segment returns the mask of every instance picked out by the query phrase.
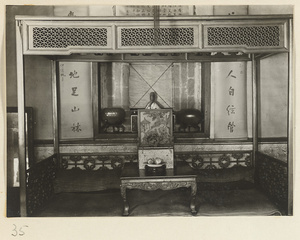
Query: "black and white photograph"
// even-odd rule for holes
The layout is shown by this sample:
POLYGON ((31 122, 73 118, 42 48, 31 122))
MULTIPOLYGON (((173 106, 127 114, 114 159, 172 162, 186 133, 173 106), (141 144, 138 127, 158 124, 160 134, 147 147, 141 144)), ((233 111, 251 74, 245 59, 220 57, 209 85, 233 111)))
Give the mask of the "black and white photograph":
MULTIPOLYGON (((142 219, 174 220, 191 219, 199 224, 212 219, 258 217, 263 222, 269 218, 283 219, 295 217, 295 101, 295 56, 294 5, 253 5, 187 5, 130 5, 86 4, 52 5, 5 4, 4 60, 5 66, 3 117, 5 122, 4 195, 4 218, 11 222, 11 237, 23 236, 29 229, 29 222, 19 226, 14 220, 78 219, 92 218, 101 220, 118 219, 123 222, 142 219)), ((111 239, 107 236, 99 239, 111 239)))

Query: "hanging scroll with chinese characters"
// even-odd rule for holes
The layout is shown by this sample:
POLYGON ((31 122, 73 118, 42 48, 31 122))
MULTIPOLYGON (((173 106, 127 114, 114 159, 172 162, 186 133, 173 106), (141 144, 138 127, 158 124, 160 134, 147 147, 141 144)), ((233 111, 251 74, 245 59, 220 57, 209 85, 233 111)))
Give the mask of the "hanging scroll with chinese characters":
POLYGON ((215 138, 247 138, 247 93, 246 89, 247 79, 247 66, 246 62, 218 62, 212 64, 212 73, 214 78, 215 88, 215 117, 215 122, 214 126, 215 138))
POLYGON ((92 138, 93 136, 92 102, 91 89, 91 77, 92 67, 91 63, 83 62, 59 62, 59 76, 60 110, 60 139, 73 139, 92 138))
MULTIPOLYGON (((116 16, 153 16, 154 14, 154 10, 153 5, 126 5, 124 6, 116 6, 116 16)), ((194 12, 193 6, 183 5, 160 5, 159 8, 159 15, 162 16, 176 16, 189 15, 193 15, 193 10, 194 12)))

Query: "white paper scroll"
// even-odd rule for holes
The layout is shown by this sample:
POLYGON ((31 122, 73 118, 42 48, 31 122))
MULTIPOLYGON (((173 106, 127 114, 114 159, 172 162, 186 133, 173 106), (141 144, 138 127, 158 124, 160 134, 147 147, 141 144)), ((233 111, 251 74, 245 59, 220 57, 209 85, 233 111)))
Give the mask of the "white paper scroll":
POLYGON ((60 139, 68 139, 93 138, 93 122, 92 107, 91 84, 91 63, 81 62, 59 62, 59 72, 60 114, 60 139))
POLYGON ((214 136, 216 138, 247 138, 247 93, 246 89, 247 83, 247 74, 246 70, 247 64, 244 62, 218 62, 212 64, 212 75, 214 79, 215 87, 214 85, 215 90, 214 97, 215 106, 214 136))

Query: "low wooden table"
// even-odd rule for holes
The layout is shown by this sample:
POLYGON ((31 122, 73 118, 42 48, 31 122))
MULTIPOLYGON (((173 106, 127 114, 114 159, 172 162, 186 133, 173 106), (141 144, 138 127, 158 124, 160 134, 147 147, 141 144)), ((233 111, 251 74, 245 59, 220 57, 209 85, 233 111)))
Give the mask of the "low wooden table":
POLYGON ((164 190, 170 190, 180 188, 182 187, 191 188, 191 198, 190 207, 192 215, 196 215, 197 213, 195 204, 196 198, 197 188, 196 179, 196 175, 193 175, 193 171, 189 170, 190 166, 185 166, 183 167, 177 166, 177 168, 171 169, 166 169, 166 174, 161 176, 152 176, 146 175, 145 169, 138 169, 138 163, 126 163, 123 169, 121 177, 121 195, 123 199, 124 203, 123 216, 129 216, 129 205, 126 197, 126 193, 127 189, 138 189, 142 190, 151 191, 159 189, 164 190))

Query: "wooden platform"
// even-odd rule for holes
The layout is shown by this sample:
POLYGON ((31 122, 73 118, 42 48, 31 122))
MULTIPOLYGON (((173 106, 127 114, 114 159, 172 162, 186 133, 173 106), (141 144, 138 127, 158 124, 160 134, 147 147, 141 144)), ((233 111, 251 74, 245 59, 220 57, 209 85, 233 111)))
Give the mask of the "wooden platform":
MULTIPOLYGON (((197 192, 196 203, 198 212, 196 216, 262 216, 281 215, 276 206, 270 202, 266 196, 255 189, 248 189, 244 190, 208 191, 197 192)), ((63 193, 55 195, 54 199, 41 211, 34 216, 38 217, 87 217, 92 216, 96 217, 113 216, 122 216, 123 208, 123 202, 121 196, 120 191, 115 190, 90 193, 63 193)), ((190 206, 189 189, 185 188, 181 188, 173 190, 165 191, 160 190, 152 191, 135 190, 135 189, 129 191, 127 196, 130 204, 130 216, 180 216, 193 217, 190 213, 190 206)))

